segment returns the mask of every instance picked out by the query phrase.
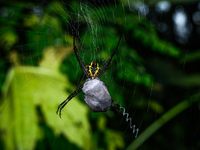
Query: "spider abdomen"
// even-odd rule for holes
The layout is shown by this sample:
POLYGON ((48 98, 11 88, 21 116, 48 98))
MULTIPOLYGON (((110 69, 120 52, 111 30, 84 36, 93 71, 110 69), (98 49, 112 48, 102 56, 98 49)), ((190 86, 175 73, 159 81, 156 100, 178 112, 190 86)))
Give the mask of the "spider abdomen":
POLYGON ((99 78, 94 78, 96 79, 87 79, 84 85, 83 86, 82 90, 84 95, 84 100, 92 111, 95 112, 103 112, 109 110, 110 107, 112 102, 111 98, 106 86, 99 78))

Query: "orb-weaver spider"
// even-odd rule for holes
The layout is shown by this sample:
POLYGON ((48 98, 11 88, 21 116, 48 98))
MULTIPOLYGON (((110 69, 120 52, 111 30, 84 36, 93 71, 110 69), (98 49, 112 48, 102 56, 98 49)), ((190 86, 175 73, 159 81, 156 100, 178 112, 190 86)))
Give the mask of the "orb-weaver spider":
POLYGON ((83 91, 85 101, 91 110, 95 112, 103 112, 108 111, 112 104, 116 109, 116 106, 120 107, 119 105, 112 100, 109 93, 107 89, 107 85, 104 82, 100 81, 99 77, 105 72, 109 65, 112 59, 116 52, 120 42, 121 38, 121 36, 119 40, 116 48, 109 59, 108 60, 105 64, 103 68, 100 68, 98 63, 95 61, 92 62, 85 66, 79 55, 78 51, 75 44, 75 37, 73 34, 73 48, 80 66, 87 78, 86 82, 75 91, 65 100, 59 105, 56 113, 61 117, 61 111, 70 100, 74 97, 80 92, 83 91))

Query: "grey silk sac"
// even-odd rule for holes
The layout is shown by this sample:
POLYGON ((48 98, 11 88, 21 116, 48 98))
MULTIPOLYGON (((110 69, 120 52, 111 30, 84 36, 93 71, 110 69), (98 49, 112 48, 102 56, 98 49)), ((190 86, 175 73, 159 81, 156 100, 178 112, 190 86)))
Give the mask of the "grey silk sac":
POLYGON ((112 102, 111 98, 106 86, 99 78, 91 79, 90 78, 86 80, 85 84, 84 84, 82 89, 84 96, 84 100, 92 111, 97 112, 103 112, 109 110, 110 107, 112 102))

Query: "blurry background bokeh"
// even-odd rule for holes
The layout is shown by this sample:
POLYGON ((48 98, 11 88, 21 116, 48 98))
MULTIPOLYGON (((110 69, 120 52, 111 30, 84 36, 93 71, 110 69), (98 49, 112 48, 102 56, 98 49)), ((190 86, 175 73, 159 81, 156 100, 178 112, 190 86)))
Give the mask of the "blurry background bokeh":
POLYGON ((170 0, 166 1, 154 0, 149 1, 139 0, 117 0, 113 1, 73 0, 66 1, 60 0, 35 0, 25 1, 15 0, 5 1, 1 0, 0 5, 0 131, 0 149, 11 150, 53 150, 80 149, 109 150, 126 149, 130 150, 139 149, 167 150, 172 149, 183 150, 200 149, 200 110, 200 2, 196 0, 170 0), (91 111, 84 101, 83 93, 77 94, 65 107, 61 119, 56 113, 57 107, 64 100, 79 86, 85 83, 85 78, 74 53, 72 45, 72 28, 76 28, 76 43, 81 57, 85 65, 92 61, 97 61, 102 67, 114 50, 121 35, 122 39, 109 67, 100 79, 108 85, 108 90, 113 100, 125 108, 132 120, 132 125, 140 129, 137 137, 123 113, 119 113, 111 108, 108 112, 95 113, 91 111))

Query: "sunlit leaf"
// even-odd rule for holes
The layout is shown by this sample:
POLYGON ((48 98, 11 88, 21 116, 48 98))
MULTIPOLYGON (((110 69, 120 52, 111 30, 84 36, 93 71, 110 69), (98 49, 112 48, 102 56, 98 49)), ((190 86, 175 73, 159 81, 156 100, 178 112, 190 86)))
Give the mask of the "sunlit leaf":
POLYGON ((34 101, 28 98, 32 95, 29 95, 29 91, 22 86, 21 87, 21 82, 25 81, 26 82, 28 81, 23 79, 24 76, 17 76, 18 73, 16 74, 15 70, 11 70, 9 74, 7 79, 8 79, 4 86, 6 86, 5 96, 3 104, 0 108, 1 115, 0 116, 0 121, 1 123, 0 128, 3 133, 3 135, 5 143, 5 148, 9 150, 10 149, 25 149, 29 150, 34 148, 35 142, 37 138, 37 121, 36 110, 34 107, 34 101))
POLYGON ((6 149, 34 149, 37 140, 41 137, 38 131, 38 123, 42 120, 39 120, 36 109, 37 107, 41 108, 46 124, 53 129, 55 135, 58 136, 62 134, 71 142, 75 144, 82 149, 89 149, 91 146, 91 138, 90 125, 87 118, 88 108, 77 99, 76 97, 72 99, 72 101, 66 105, 65 110, 62 114, 62 119, 55 113, 59 104, 68 97, 70 93, 65 92, 65 88, 71 88, 70 84, 66 78, 61 74, 45 68, 33 67, 18 67, 11 70, 8 75, 4 87, 4 99, 3 103, 0 108, 0 121, 1 123, 0 128, 3 134, 6 149))

